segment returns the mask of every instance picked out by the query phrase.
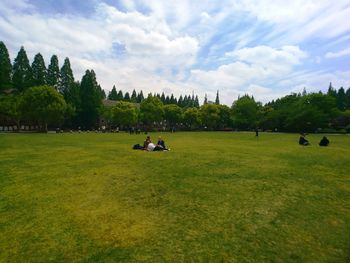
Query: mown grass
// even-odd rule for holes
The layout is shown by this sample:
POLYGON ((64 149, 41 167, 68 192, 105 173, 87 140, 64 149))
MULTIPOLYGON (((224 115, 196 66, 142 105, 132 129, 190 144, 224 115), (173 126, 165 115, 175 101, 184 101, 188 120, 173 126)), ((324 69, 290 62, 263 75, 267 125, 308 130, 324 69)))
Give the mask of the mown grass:
MULTIPOLYGON (((207 132, 203 133, 164 133, 163 137, 171 148, 170 152, 147 152, 130 150, 132 145, 143 141, 145 135, 106 134, 0 134, 0 261, 23 262, 259 262, 350 262, 350 136, 329 136, 331 143, 330 147, 322 148, 317 145, 321 135, 309 135, 312 146, 303 148, 297 144, 298 134, 261 134, 257 140, 252 133, 231 133, 207 132)), ((150 136, 155 140, 159 134, 154 133, 150 136)))

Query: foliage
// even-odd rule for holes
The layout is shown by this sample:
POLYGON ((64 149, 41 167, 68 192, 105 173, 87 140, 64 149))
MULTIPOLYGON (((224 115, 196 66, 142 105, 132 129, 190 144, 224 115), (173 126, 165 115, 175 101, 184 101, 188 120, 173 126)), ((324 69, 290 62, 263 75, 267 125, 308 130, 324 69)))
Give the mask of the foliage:
POLYGON ((35 86, 39 86, 47 84, 47 71, 44 60, 43 56, 39 53, 35 55, 34 60, 32 64, 32 69, 33 85, 35 86))
POLYGON ((149 96, 141 103, 140 108, 141 119, 143 123, 149 125, 154 123, 155 122, 159 122, 163 120, 164 113, 163 104, 160 100, 159 98, 153 96, 149 96))
POLYGON ((213 129, 218 124, 220 117, 220 111, 218 105, 214 104, 203 104, 200 109, 201 121, 203 125, 210 129, 213 129))
POLYGON ((47 86, 38 86, 36 87, 32 87, 28 89, 24 92, 23 96, 20 102, 20 109, 23 116, 29 120, 37 122, 42 125, 45 130, 47 130, 47 125, 58 125, 62 123, 67 106, 62 95, 57 92, 53 87, 47 86))
POLYGON ((234 102, 232 106, 233 116, 233 123, 234 127, 241 129, 251 129, 256 127, 258 119, 258 109, 259 111, 258 105, 255 101, 253 97, 248 97, 250 96, 246 95, 234 102))
POLYGON ((25 50, 23 46, 22 46, 17 56, 14 61, 13 68, 12 77, 12 81, 15 89, 16 89, 20 92, 21 92, 30 87, 33 85, 32 69, 31 69, 27 55, 25 50))
POLYGON ((10 59, 8 51, 5 45, 1 40, 0 43, 0 91, 8 89, 12 87, 12 83, 11 76, 12 68, 10 59))
POLYGON ((168 105, 164 105, 164 117, 167 122, 170 126, 173 126, 181 122, 182 116, 182 110, 178 105, 174 104, 166 104, 168 105))
POLYGON ((58 85, 60 78, 60 74, 58 58, 55 54, 51 58, 50 63, 48 67, 47 78, 47 84, 56 88, 56 90, 58 89, 58 85))
POLYGON ((132 103, 128 102, 120 101, 113 107, 111 111, 112 119, 113 124, 118 126, 125 127, 129 127, 134 125, 138 122, 137 121, 138 114, 136 106, 132 103))
POLYGON ((183 116, 183 120, 186 126, 190 128, 190 129, 194 129, 199 127, 201 123, 201 119, 200 112, 197 108, 188 108, 184 111, 183 116))

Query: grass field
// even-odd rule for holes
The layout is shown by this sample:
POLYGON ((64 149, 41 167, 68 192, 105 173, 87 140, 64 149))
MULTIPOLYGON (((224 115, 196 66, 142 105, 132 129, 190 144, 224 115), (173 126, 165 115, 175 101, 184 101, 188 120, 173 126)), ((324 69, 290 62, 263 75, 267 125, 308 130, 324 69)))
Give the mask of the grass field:
MULTIPOLYGON (((297 144, 298 134, 261 134, 258 141, 252 133, 164 133, 163 137, 170 148, 171 152, 147 152, 131 150, 133 144, 143 142, 144 135, 110 134, 0 134, 0 261, 5 262, 175 262, 350 262, 350 136, 329 136, 331 147, 321 148, 317 144, 322 135, 309 135, 312 146, 303 148, 297 144)), ((154 133, 150 136, 155 140, 159 134, 154 133)))

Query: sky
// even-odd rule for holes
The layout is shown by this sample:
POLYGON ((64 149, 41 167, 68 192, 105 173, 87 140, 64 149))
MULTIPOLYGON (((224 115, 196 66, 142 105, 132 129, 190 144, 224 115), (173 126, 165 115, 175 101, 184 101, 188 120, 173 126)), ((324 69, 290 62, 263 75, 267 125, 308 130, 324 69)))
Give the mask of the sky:
POLYGON ((98 81, 107 93, 115 84, 117 90, 130 91, 160 93, 179 95, 196 93, 202 103, 205 93, 212 102, 218 89, 220 96, 220 102, 229 105, 240 96, 247 94, 254 95, 255 99, 264 103, 293 92, 300 92, 305 87, 308 92, 327 90, 330 82, 337 88, 350 86, 350 0, 247 0, 243 1, 223 0, 219 1, 207 0, 181 0, 173 1, 149 0, 145 1, 137 0, 1 0, 0 11, 0 40, 6 44, 13 62, 21 46, 25 47, 30 61, 39 51, 44 57, 47 66, 53 53, 58 55, 61 67, 65 57, 69 57, 76 80, 80 80, 86 69, 94 69, 98 81))

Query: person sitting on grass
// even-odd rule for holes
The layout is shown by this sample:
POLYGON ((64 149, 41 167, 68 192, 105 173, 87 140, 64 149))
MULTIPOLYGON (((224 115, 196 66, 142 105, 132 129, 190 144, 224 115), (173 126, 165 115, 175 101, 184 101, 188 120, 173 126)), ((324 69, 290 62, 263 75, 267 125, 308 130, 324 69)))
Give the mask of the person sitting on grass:
POLYGON ((163 150, 168 150, 165 145, 165 144, 164 140, 160 137, 158 139, 157 146, 161 147, 163 150))
POLYGON ((299 145, 307 146, 310 145, 309 141, 305 139, 305 134, 301 134, 300 138, 299 139, 299 145))
POLYGON ((328 146, 329 145, 329 141, 327 137, 325 136, 324 136, 319 143, 319 146, 328 146))
POLYGON ((151 141, 150 136, 147 136, 145 140, 143 145, 143 149, 147 150, 147 148, 149 144, 150 142, 151 144, 151 141))

